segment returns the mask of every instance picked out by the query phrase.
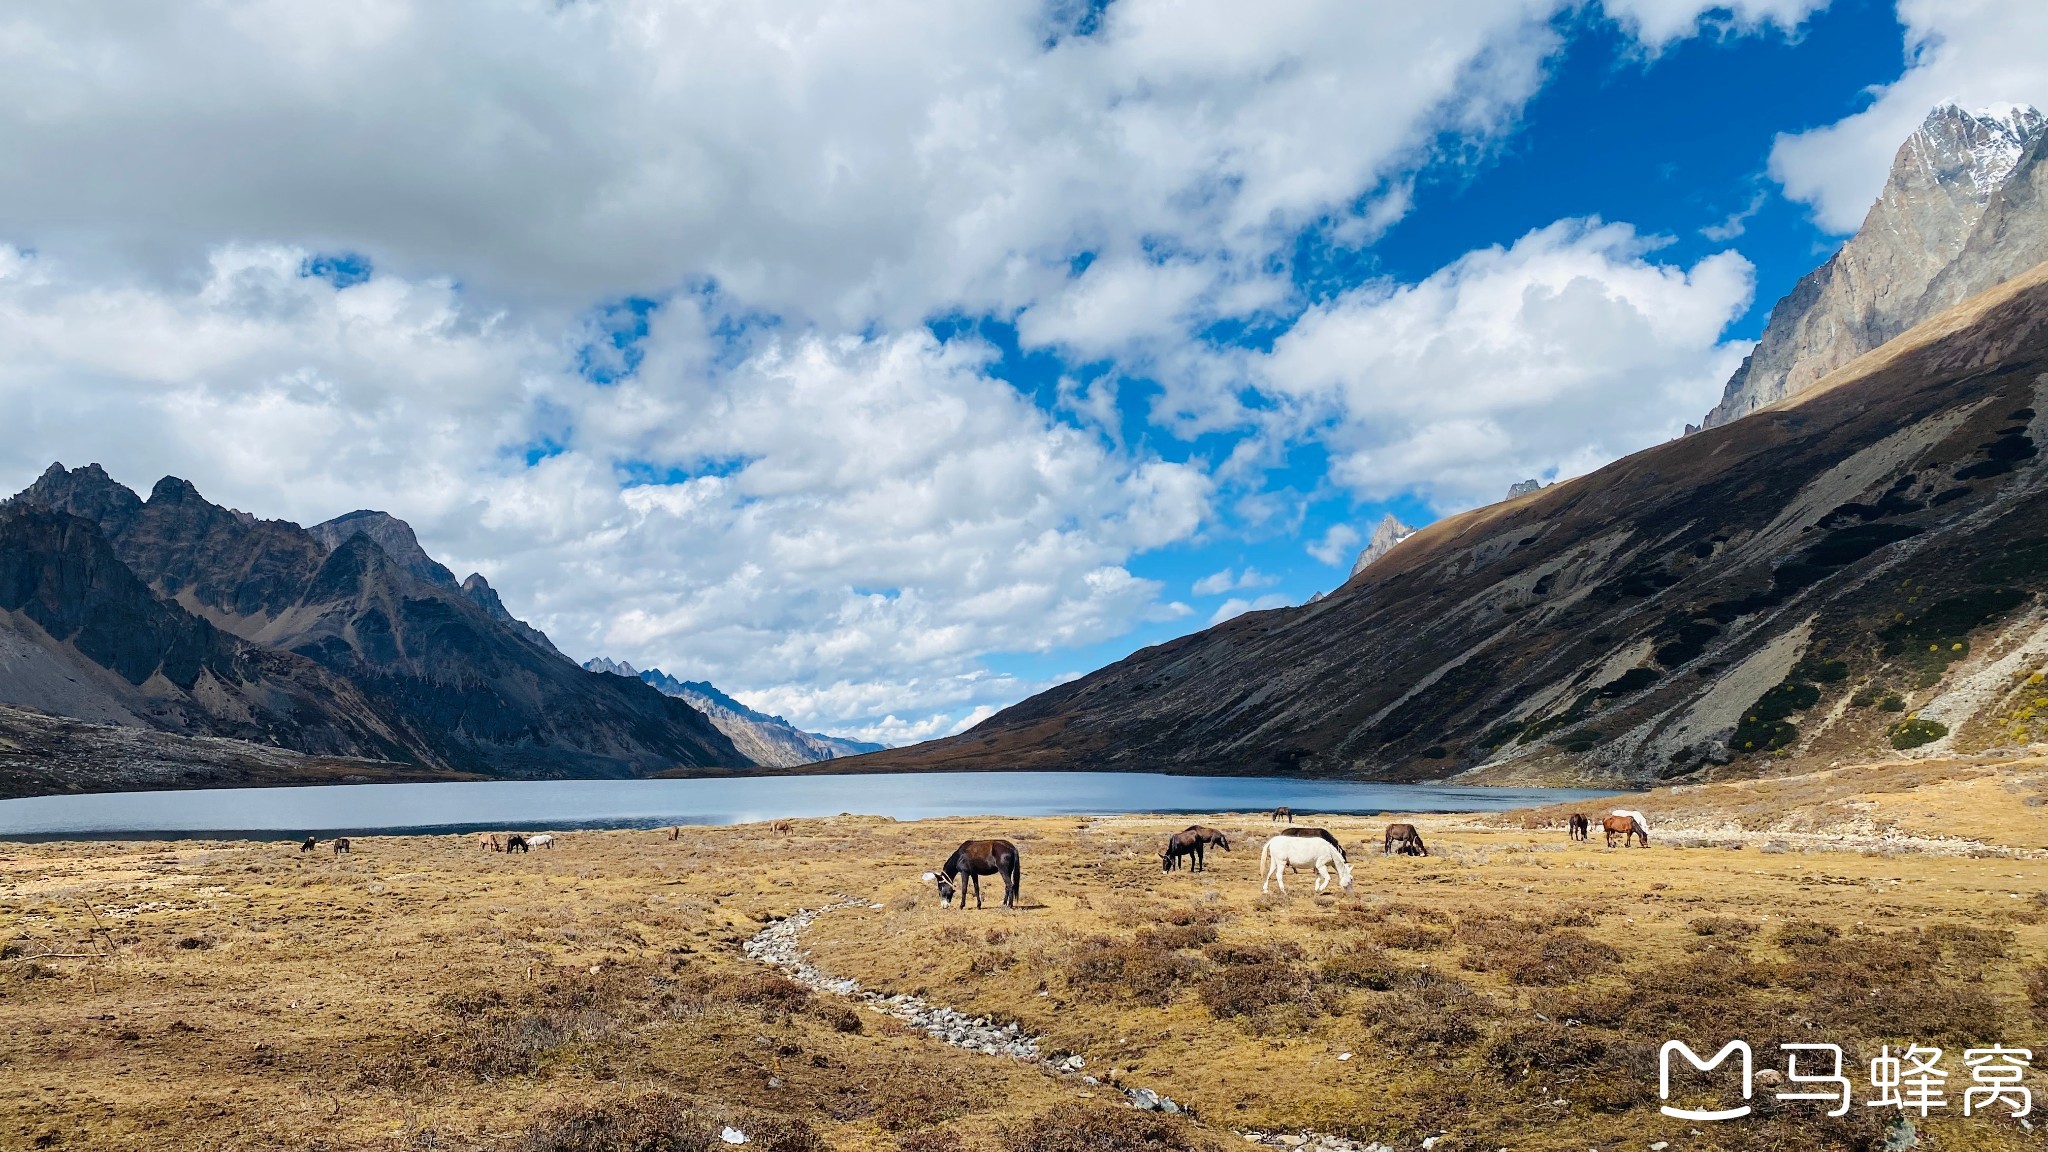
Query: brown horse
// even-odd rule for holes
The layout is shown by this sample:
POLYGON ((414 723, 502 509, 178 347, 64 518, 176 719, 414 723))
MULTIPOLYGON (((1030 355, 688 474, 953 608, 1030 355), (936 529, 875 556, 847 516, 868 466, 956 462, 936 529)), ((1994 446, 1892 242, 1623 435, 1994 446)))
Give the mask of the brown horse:
POLYGON ((769 829, 772 834, 787 835, 791 832, 792 828, 791 822, 787 819, 775 820, 769 824, 769 829))
POLYGON ((1191 825, 1183 831, 1196 835, 1204 846, 1218 847, 1227 852, 1231 850, 1227 835, 1220 830, 1212 827, 1197 825, 1191 825))
POLYGON ((1589 839, 1590 821, 1583 813, 1572 813, 1569 818, 1569 838, 1573 841, 1585 841, 1589 839))
POLYGON ((1384 835, 1383 848, 1383 855, 1400 854, 1425 857, 1429 855, 1422 838, 1414 825, 1407 823, 1395 823, 1388 826, 1384 835))
POLYGON ((667 839, 672 842, 679 840, 681 835, 681 828, 678 826, 671 826, 667 831, 667 839))
POLYGON ((1284 806, 1280 806, 1273 810, 1272 817, 1273 823, 1285 818, 1289 824, 1293 824, 1293 813, 1290 807, 1284 806))
POLYGON ((496 834, 485 832, 478 832, 474 839, 479 850, 500 852, 504 850, 502 841, 496 834))
POLYGON ((1021 872, 1020 857, 1015 845, 1004 839, 964 841, 938 871, 924 873, 924 879, 935 881, 943 903, 950 906, 956 891, 964 910, 968 884, 972 883, 977 908, 983 907, 978 878, 984 875, 996 875, 1002 878, 1005 888, 1002 906, 1014 908, 1021 891, 1021 872))
POLYGON ((1617 836, 1621 837, 1622 847, 1628 847, 1632 838, 1640 838, 1640 846, 1648 847, 1648 833, 1641 823, 1632 816, 1610 815, 1603 820, 1606 845, 1609 849, 1615 846, 1617 836))
POLYGON ((1160 854, 1162 871, 1172 871, 1178 868, 1183 858, 1192 858, 1193 862, 1190 866, 1190 871, 1201 871, 1203 842, 1191 831, 1182 831, 1170 835, 1165 848, 1160 854))
POLYGON ((1326 829, 1319 827, 1292 827, 1278 831, 1277 835, 1285 837, 1317 838, 1326 841, 1337 850, 1339 857, 1348 861, 1348 857, 1338 839, 1326 829))
POLYGON ((345 837, 335 839, 332 843, 333 854, 337 855, 348 853, 352 854, 351 843, 349 839, 345 837))

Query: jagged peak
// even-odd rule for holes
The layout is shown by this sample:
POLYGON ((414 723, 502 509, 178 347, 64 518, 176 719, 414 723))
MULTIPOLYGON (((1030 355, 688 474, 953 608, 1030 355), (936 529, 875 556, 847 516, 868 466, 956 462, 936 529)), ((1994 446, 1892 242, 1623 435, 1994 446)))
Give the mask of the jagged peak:
POLYGON ((309 527, 307 531, 326 548, 333 551, 352 536, 367 537, 418 579, 449 589, 459 588, 452 572, 429 555, 420 544, 408 522, 381 511, 360 509, 309 527))

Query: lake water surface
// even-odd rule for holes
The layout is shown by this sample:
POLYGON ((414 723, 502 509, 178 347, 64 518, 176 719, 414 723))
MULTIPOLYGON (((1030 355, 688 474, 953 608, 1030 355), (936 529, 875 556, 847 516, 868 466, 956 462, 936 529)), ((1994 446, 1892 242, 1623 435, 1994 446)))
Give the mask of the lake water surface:
POLYGON ((1586 790, 1467 787, 1119 773, 1014 772, 760 777, 729 779, 418 783, 114 793, 0 800, 0 837, 37 839, 151 835, 287 837, 306 834, 437 833, 490 829, 657 827, 676 824, 726 824, 849 813, 911 819, 965 815, 1010 816, 1261 811, 1285 804, 1300 813, 1476 812, 1615 795, 1586 790))

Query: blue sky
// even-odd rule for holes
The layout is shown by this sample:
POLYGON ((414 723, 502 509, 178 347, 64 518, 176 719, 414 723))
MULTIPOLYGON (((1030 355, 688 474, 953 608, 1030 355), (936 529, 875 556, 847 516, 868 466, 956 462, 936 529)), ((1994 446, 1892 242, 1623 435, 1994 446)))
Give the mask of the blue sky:
POLYGON ((1937 101, 2048 103, 2048 7, 2035 0, 1603 0, 1271 0, 1030 0, 935 6, 910 0, 622 0, 597 6, 452 0, 228 7, 192 0, 28 0, 0 42, 0 467, 21 487, 51 462, 100 463, 139 491, 174 473, 229 506, 305 523, 364 507, 398 514, 457 572, 479 571, 566 652, 658 666, 814 728, 900 743, 948 733, 1046 686, 1247 607, 1299 603, 1342 582, 1362 540, 1388 511, 1412 525, 1500 498, 1512 481, 1578 475, 1674 435, 1709 409, 1775 300, 1855 227, 1899 144, 1937 101))
MULTIPOLYGON (((1766 169, 1775 137, 1833 123, 1864 108, 1904 71, 1903 30, 1890 4, 1836 2, 1789 33, 1773 26, 1745 35, 1691 37, 1652 55, 1597 9, 1562 13, 1554 22, 1564 41, 1518 127, 1479 158, 1449 154, 1420 172, 1413 210, 1366 247, 1340 248, 1309 234, 1290 272, 1305 298, 1325 297, 1378 277, 1417 281, 1472 249, 1506 243, 1558 219, 1583 215, 1628 222, 1668 243, 1657 256, 1683 265, 1731 248, 1755 265, 1757 287, 1751 304, 1725 330, 1729 338, 1748 340, 1760 335, 1772 304, 1844 239, 1817 226, 1809 206, 1788 200, 1766 169)), ((1030 680, 1091 669, 1190 630, 1226 599, 1271 596, 1296 604, 1341 582, 1347 572, 1319 562, 1303 546, 1339 523, 1366 529, 1388 512, 1417 528, 1439 517, 1439 511, 1413 495, 1365 503, 1325 489, 1325 454, 1303 450, 1269 473, 1270 484, 1300 494, 1298 519, 1266 529, 1224 525, 1196 540, 1138 556, 1130 569, 1179 591, 1199 612, 1189 619, 1142 623, 1130 634, 1070 651, 992 655, 991 666, 1030 680), (1223 569, 1256 571, 1272 580, 1253 589, 1194 596, 1193 583, 1223 569)), ((1006 356, 999 374, 1044 403, 1067 365, 1051 353, 1006 356)), ((1220 449, 1218 444, 1154 438, 1156 449, 1177 459, 1220 449)), ((1133 404, 1125 435, 1144 435, 1142 416, 1133 404)))

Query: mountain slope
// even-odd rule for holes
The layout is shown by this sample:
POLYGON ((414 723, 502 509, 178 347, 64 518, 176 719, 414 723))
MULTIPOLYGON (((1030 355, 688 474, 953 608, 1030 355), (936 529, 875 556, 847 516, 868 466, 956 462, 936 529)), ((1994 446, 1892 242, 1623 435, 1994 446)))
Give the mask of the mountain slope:
POLYGON ((2045 265, 1926 324, 1782 406, 1636 454, 1592 474, 1430 525, 1316 604, 1248 615, 1154 648, 1018 704, 958 737, 856 759, 849 769, 1101 768, 1220 773, 1296 772, 1386 779, 1481 778, 1644 780, 1755 771, 1770 757, 1888 754, 1895 744, 1935 751, 2048 739, 2032 698, 2048 662, 2048 480, 2039 452, 2048 424, 2048 269, 2045 265))
POLYGON ((644 775, 677 769, 728 769, 749 765, 724 735, 693 709, 644 685, 586 673, 506 613, 479 576, 465 587, 419 550, 409 528, 379 513, 358 513, 313 532, 212 505, 183 480, 165 477, 144 501, 94 466, 69 471, 55 465, 10 504, 70 514, 94 523, 122 564, 162 600, 270 655, 302 658, 352 686, 403 740, 403 759, 495 775, 539 777, 644 775), (378 542, 380 537, 400 550, 395 558, 378 542))
POLYGON ((638 678, 664 694, 681 699, 704 714, 731 739, 742 754, 758 765, 769 767, 792 767, 883 750, 887 746, 804 731, 783 718, 753 710, 706 682, 683 682, 656 669, 636 670, 631 664, 600 657, 584 663, 587 670, 638 678))
POLYGON ((389 723, 352 685, 303 658, 247 644, 155 597, 118 558, 95 524, 75 516, 29 507, 0 507, 0 700, 88 720, 198 735, 224 736, 327 755, 434 760, 403 727, 389 723))
POLYGON ((1705 417, 1705 427, 1715 427, 1802 391, 1823 376, 1944 309, 2048 260, 2048 213, 2039 196, 2043 179, 2041 140, 2048 122, 2032 107, 2014 107, 1970 112, 1948 103, 1935 109, 1899 149, 1885 187, 1853 238, 1774 306, 1759 344, 1726 385, 1722 402, 1705 417))

